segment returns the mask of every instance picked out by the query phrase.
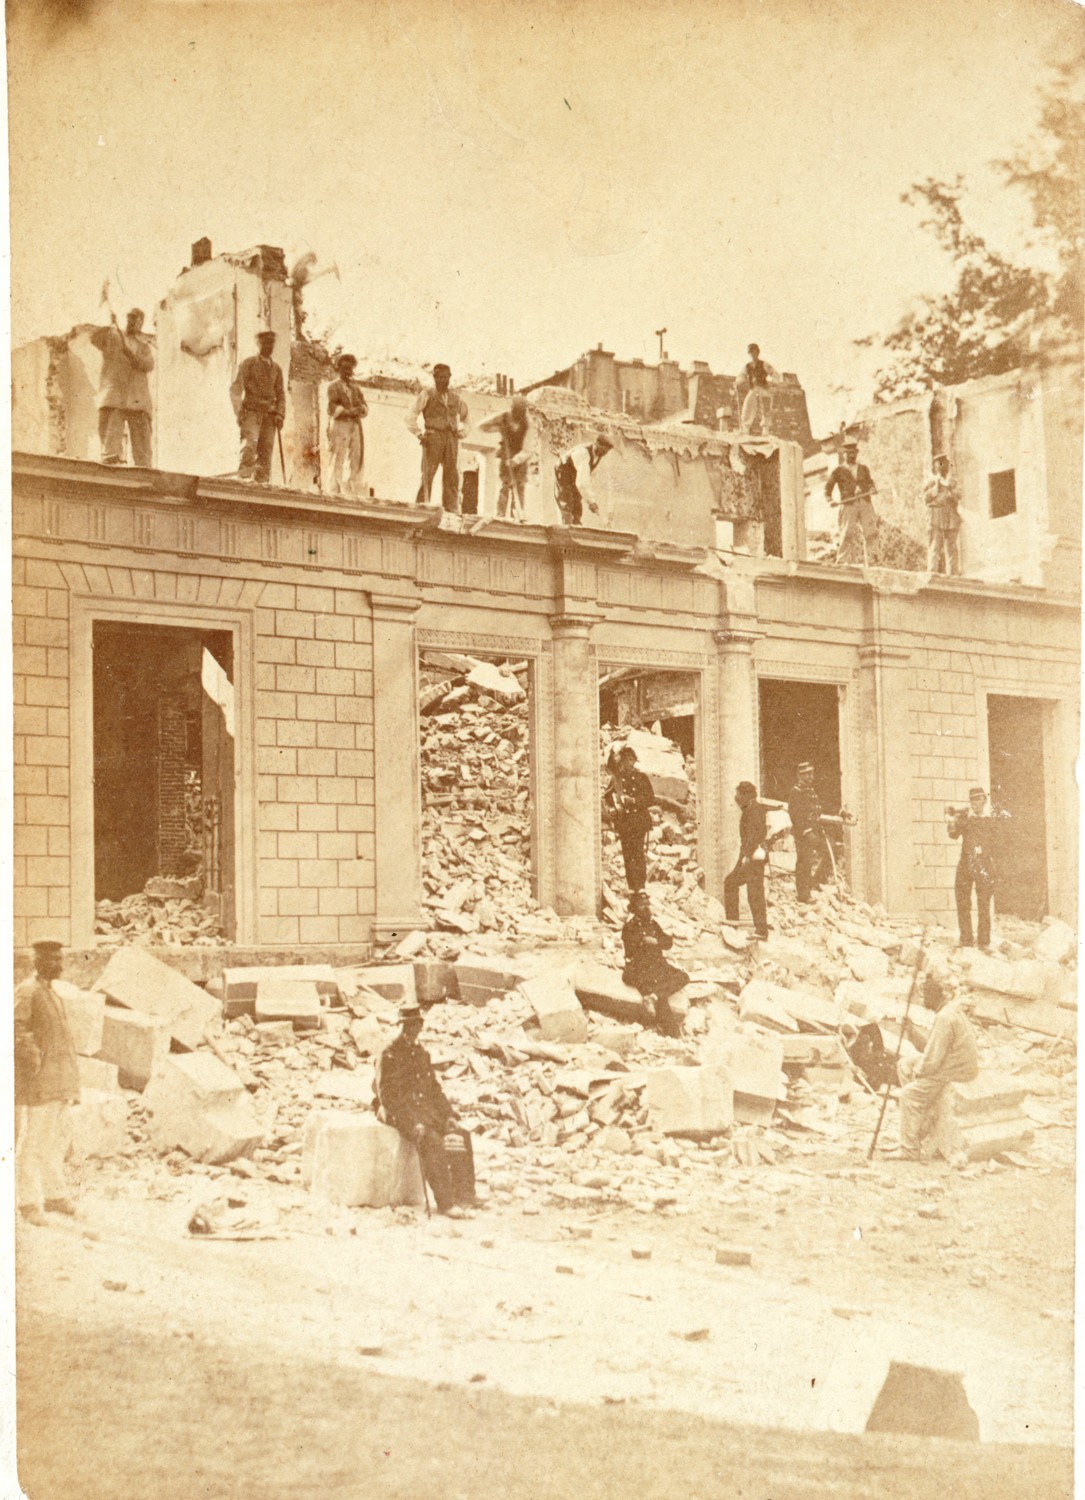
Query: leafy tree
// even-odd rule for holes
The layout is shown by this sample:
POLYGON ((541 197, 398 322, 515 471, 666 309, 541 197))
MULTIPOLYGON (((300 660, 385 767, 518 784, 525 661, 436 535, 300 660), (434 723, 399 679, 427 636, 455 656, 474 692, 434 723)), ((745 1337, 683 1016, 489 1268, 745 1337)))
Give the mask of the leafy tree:
POLYGON ((961 206, 966 187, 961 176, 948 183, 930 179, 912 185, 901 201, 927 210, 920 227, 930 231, 955 264, 958 274, 953 289, 941 296, 924 295, 887 336, 872 335, 855 342, 861 347, 878 347, 892 357, 875 375, 875 399, 887 401, 924 392, 934 384, 949 385, 1012 368, 1021 358, 1012 338, 1038 317, 1055 316, 1076 329, 1081 327, 1085 161, 1085 45, 1075 61, 1055 68, 1051 84, 1043 93, 1039 135, 1011 159, 994 163, 1007 185, 1023 190, 1030 200, 1034 229, 1031 247, 1056 262, 1055 272, 1014 263, 989 247, 983 237, 968 225, 961 206))

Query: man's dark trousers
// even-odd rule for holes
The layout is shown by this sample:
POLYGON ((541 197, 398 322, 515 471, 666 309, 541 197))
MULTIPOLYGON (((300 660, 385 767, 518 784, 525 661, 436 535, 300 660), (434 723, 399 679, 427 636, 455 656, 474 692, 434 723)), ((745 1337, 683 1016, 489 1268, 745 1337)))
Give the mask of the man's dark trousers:
POLYGON ((739 918, 739 892, 742 885, 746 886, 748 903, 757 936, 767 936, 767 912, 764 885, 764 864, 740 858, 737 864, 726 878, 724 884, 724 902, 726 918, 730 922, 737 922, 739 918))
MULTIPOLYGON (((459 1200, 445 1142, 445 1134, 427 1128, 421 1142, 417 1143, 420 1163, 426 1181, 432 1190, 438 1211, 444 1213, 459 1200)), ((447 1133, 454 1132, 462 1137, 467 1155, 471 1156, 470 1133, 451 1126, 447 1133)))
POLYGON ((627 882, 630 891, 643 890, 646 880, 646 858, 647 832, 636 831, 619 828, 617 830, 621 846, 627 882))
POLYGON ((795 870, 796 894, 799 901, 806 902, 810 901, 812 889, 820 887, 821 881, 814 879, 814 874, 819 862, 819 834, 811 829, 800 834, 796 840, 796 866, 795 870))
POLYGON ((442 504, 445 511, 458 512, 459 505, 458 435, 450 430, 427 430, 422 438, 422 480, 416 503, 429 505, 433 483, 439 467, 442 472, 442 504))
POLYGON ((962 859, 958 864, 955 883, 955 890, 961 945, 973 945, 972 902, 972 888, 975 887, 978 912, 978 944, 985 949, 990 943, 991 916, 993 883, 983 875, 973 872, 966 860, 962 859))

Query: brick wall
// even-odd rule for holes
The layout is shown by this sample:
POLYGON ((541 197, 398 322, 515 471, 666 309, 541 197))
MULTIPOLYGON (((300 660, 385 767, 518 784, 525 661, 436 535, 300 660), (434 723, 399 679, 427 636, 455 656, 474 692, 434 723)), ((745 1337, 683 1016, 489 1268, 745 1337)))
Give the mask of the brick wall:
POLYGON ((156 847, 158 875, 173 876, 185 873, 185 853, 187 841, 186 806, 187 714, 184 694, 175 693, 158 697, 156 708, 156 847))
POLYGON ((45 937, 70 940, 70 849, 68 589, 57 563, 14 557, 12 567, 14 707, 13 778, 14 864, 14 940, 17 946, 45 937))
POLYGON ((256 663, 259 938, 260 943, 330 943, 364 941, 375 906, 372 635, 367 601, 360 592, 271 582, 264 586, 256 613, 256 663))

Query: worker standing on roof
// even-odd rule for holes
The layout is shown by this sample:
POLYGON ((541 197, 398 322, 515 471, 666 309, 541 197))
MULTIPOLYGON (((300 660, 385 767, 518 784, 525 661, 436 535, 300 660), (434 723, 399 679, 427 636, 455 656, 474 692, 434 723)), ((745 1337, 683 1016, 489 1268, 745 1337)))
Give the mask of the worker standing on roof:
POLYGON ((779 380, 778 372, 770 365, 761 359, 759 346, 751 343, 748 347, 749 360, 744 368, 740 383, 745 385, 746 391, 741 413, 741 430, 759 436, 768 430, 772 410, 772 395, 769 385, 779 380))
POLYGON ((433 366, 433 381, 423 387, 409 409, 406 419, 407 428, 418 438, 422 448, 422 478, 415 504, 430 506, 432 485, 438 469, 442 469, 442 504, 445 511, 457 513, 459 509, 458 445, 468 422, 468 406, 458 392, 450 388, 451 371, 448 365, 441 363, 433 366), (423 426, 420 432, 418 424, 421 418, 423 426))
POLYGON ((277 336, 271 330, 262 330, 256 334, 258 353, 242 361, 231 387, 231 398, 238 421, 241 443, 238 477, 244 481, 268 485, 275 439, 285 420, 285 392, 282 370, 272 356, 277 336))
POLYGON ((134 308, 127 315, 125 332, 121 332, 114 315, 109 326, 94 329, 90 336, 92 344, 102 352, 102 363, 98 403, 102 464, 119 465, 123 462, 122 454, 124 431, 127 426, 133 464, 138 467, 152 467, 152 406, 148 375, 155 365, 150 339, 142 333, 144 312, 134 308))
POLYGON ((877 520, 872 501, 875 486, 869 469, 858 460, 859 447, 857 442, 849 440, 843 444, 843 460, 831 473, 826 483, 825 494, 830 503, 838 506, 840 513, 836 562, 867 561, 867 545, 873 541, 877 527, 877 520), (833 499, 834 489, 839 493, 839 501, 833 499))
POLYGON ((335 494, 344 494, 344 472, 345 468, 345 492, 352 497, 361 492, 364 460, 364 443, 363 420, 368 414, 367 403, 361 385, 353 378, 357 362, 353 355, 345 354, 336 360, 337 379, 330 385, 328 392, 328 437, 331 465, 329 492, 335 494))
POLYGON ((532 428, 526 399, 522 394, 513 395, 510 409, 487 419, 480 424, 480 429, 496 431, 499 439, 498 453, 500 486, 497 507, 497 517, 519 520, 525 519, 525 495, 530 456, 528 441, 532 428))
POLYGON ((559 460, 555 467, 555 498, 564 525, 581 525, 584 505, 597 517, 600 509, 593 496, 593 475, 599 464, 613 447, 613 442, 601 434, 588 444, 579 445, 567 451, 559 460))
POLYGON ((951 472, 949 456, 939 453, 933 460, 933 470, 924 487, 924 497, 928 510, 928 568, 931 573, 941 573, 958 576, 961 570, 959 541, 961 524, 959 488, 951 472))

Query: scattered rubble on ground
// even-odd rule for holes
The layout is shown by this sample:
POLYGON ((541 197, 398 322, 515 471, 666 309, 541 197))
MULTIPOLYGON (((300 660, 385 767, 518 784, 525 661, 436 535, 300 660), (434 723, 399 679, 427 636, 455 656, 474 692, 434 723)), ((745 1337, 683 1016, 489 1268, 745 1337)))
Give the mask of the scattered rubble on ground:
POLYGON ((95 904, 95 932, 102 945, 142 943, 170 946, 216 946, 224 940, 223 929, 218 919, 201 904, 202 880, 176 881, 154 878, 148 881, 144 891, 127 896, 119 901, 100 899, 95 904))

